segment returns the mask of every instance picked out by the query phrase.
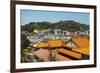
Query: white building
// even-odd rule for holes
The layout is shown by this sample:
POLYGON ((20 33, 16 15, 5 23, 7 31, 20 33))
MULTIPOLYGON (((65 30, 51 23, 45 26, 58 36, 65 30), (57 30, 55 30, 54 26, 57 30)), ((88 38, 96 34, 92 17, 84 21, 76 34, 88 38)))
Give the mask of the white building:
POLYGON ((61 31, 62 33, 61 29, 54 29, 54 34, 57 35, 61 35, 61 31))

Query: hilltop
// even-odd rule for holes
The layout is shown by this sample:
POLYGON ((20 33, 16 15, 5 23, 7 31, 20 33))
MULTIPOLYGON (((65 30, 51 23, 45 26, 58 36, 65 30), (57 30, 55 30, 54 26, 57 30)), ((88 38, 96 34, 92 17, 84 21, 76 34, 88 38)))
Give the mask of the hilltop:
POLYGON ((51 29, 49 30, 58 29, 70 31, 84 31, 89 30, 89 25, 80 23, 72 20, 67 20, 65 21, 61 21, 53 23, 49 22, 44 22, 46 21, 42 22, 31 22, 27 24, 23 25, 21 25, 21 30, 24 31, 33 32, 34 30, 35 29, 40 30, 44 30, 51 29))

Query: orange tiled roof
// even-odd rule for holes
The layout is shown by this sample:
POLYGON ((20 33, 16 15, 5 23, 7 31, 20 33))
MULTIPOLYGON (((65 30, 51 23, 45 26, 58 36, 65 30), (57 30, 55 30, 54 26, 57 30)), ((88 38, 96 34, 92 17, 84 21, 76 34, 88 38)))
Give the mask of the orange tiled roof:
POLYGON ((86 55, 87 55, 91 54, 90 53, 89 47, 84 48, 74 49, 72 50, 86 55))
POLYGON ((69 55, 78 59, 81 59, 82 55, 78 53, 71 51, 70 51, 66 49, 66 50, 62 48, 56 50, 65 54, 69 55))
POLYGON ((64 47, 67 47, 73 49, 77 49, 77 47, 75 46, 64 45, 64 47))
POLYGON ((34 47, 38 47, 36 46, 40 43, 36 43, 31 45, 34 47))
POLYGON ((48 42, 43 43, 45 42, 40 42, 33 45, 33 46, 38 48, 49 47, 60 47, 64 45, 64 42, 61 40, 48 40, 48 42))
POLYGON ((79 48, 89 47, 89 40, 86 38, 72 38, 67 42, 71 41, 74 42, 77 46, 79 48))
POLYGON ((64 42, 61 40, 49 40, 48 43, 49 46, 52 47, 59 47, 63 46, 64 42))
POLYGON ((36 47, 39 48, 48 47, 48 44, 43 42, 39 42, 39 44, 38 42, 36 47))

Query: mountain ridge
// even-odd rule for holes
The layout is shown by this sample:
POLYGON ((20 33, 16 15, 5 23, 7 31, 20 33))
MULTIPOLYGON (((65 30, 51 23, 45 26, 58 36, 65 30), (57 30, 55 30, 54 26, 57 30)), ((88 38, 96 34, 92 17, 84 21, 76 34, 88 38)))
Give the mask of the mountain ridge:
POLYGON ((23 25, 21 25, 21 29, 22 31, 26 31, 33 32, 34 29, 42 30, 51 29, 51 30, 58 29, 70 31, 84 31, 89 30, 89 25, 80 23, 73 20, 67 20, 65 21, 61 21, 53 23, 47 22, 48 21, 38 22, 31 22, 27 24, 23 25))

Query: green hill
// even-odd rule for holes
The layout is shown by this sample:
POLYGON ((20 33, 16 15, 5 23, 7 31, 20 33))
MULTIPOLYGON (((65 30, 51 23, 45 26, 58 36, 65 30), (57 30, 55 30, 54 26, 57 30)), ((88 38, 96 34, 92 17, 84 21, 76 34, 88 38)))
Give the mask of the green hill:
POLYGON ((23 25, 21 27, 22 31, 34 32, 33 31, 35 30, 33 29, 44 30, 49 29, 53 30, 54 29, 58 29, 70 31, 82 31, 89 30, 89 25, 85 24, 82 24, 78 22, 72 20, 69 20, 65 21, 60 21, 55 23, 45 22, 30 22, 29 24, 23 25))

